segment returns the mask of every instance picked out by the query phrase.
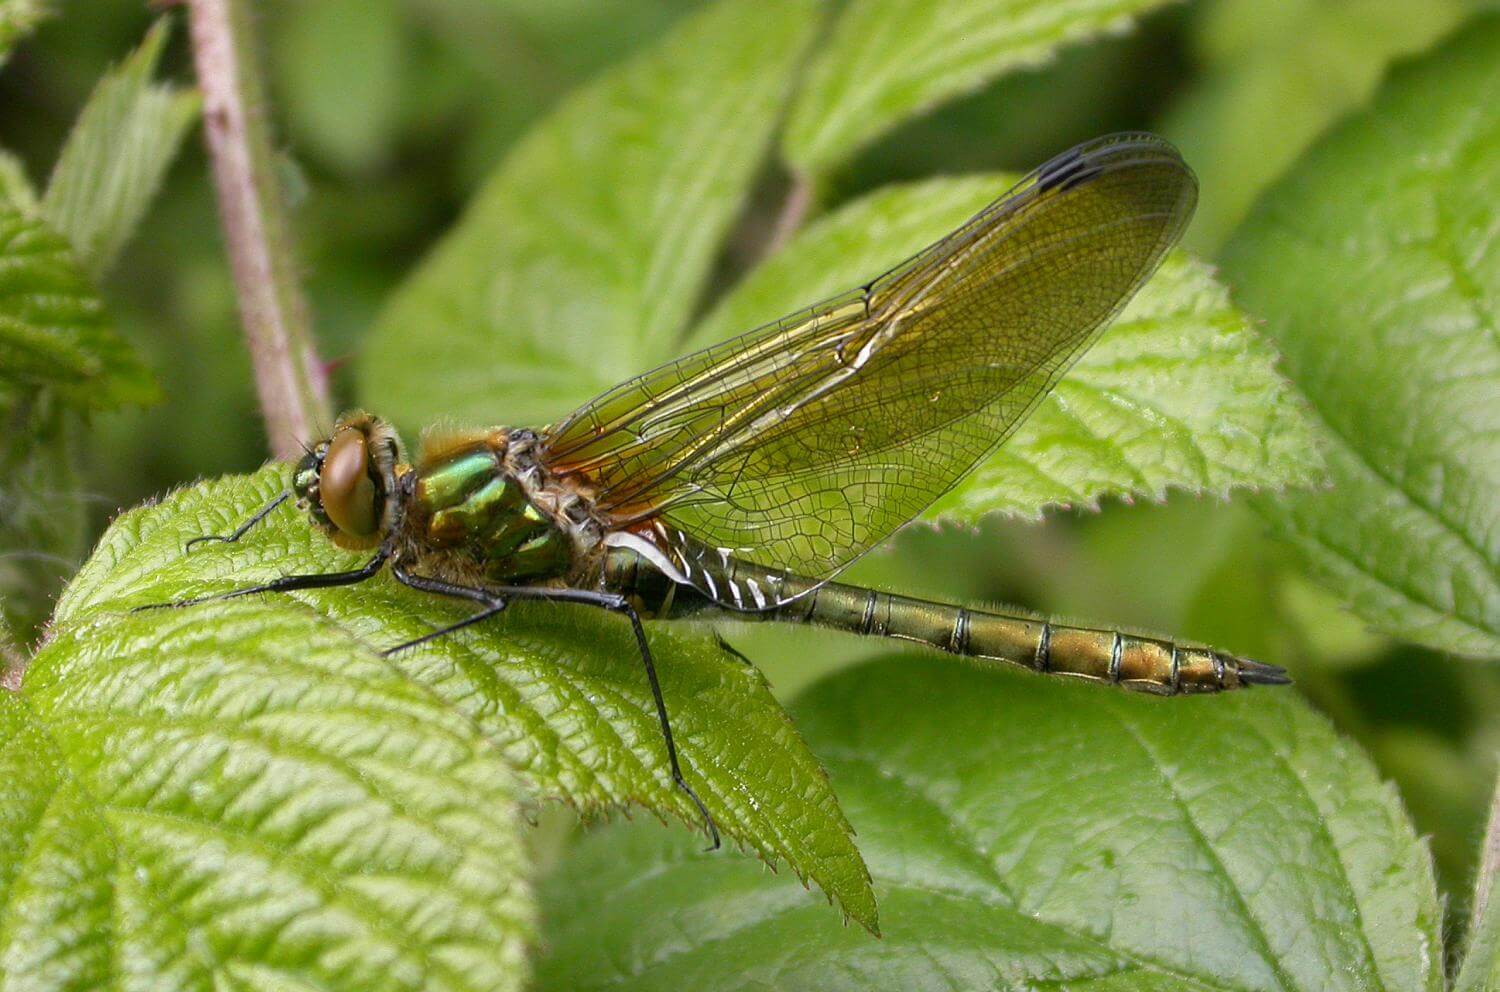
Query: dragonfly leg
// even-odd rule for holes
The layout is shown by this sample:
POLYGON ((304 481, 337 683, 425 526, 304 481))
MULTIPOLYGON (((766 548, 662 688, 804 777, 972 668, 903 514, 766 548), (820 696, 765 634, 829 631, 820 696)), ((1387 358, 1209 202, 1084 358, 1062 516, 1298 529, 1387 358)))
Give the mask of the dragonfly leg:
POLYGON ((477 587, 466 586, 412 573, 399 565, 393 567, 393 576, 401 583, 419 591, 468 600, 482 606, 481 610, 471 616, 385 650, 381 654, 389 656, 420 645, 482 622, 502 612, 508 604, 508 600, 492 591, 477 587))
POLYGON ((262 584, 210 595, 136 607, 131 612, 138 612, 152 609, 186 607, 208 602, 232 599, 266 592, 287 592, 304 589, 325 588, 356 584, 375 576, 386 563, 393 551, 388 547, 382 547, 366 564, 356 569, 341 572, 289 575, 262 584))
POLYGON ((718 647, 727 654, 748 666, 755 667, 751 659, 728 642, 718 630, 714 628, 712 635, 718 647))
POLYGON ((233 543, 238 541, 250 530, 262 521, 279 506, 290 498, 292 494, 290 491, 284 491, 260 509, 230 534, 226 535, 203 535, 190 539, 184 547, 184 551, 191 550, 194 545, 199 543, 216 542, 233 543))
POLYGON ((420 590, 467 600, 479 604, 483 609, 470 617, 388 650, 389 654, 426 642, 487 619, 499 613, 512 601, 519 599, 589 605, 625 615, 630 622, 652 695, 664 741, 673 783, 689 797, 703 819, 711 838, 711 850, 719 849, 721 842, 717 825, 705 805, 682 773, 663 695, 640 615, 626 598, 617 594, 588 590, 542 587, 472 587, 412 574, 398 566, 392 571, 398 581, 420 590))

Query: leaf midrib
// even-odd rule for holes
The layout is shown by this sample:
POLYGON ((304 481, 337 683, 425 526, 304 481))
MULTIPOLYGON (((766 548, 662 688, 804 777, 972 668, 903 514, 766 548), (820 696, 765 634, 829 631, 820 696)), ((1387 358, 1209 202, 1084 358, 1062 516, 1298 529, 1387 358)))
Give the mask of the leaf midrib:
MULTIPOLYGON (((1297 391, 1330 434, 1380 481, 1407 499, 1411 505, 1433 520, 1479 560, 1480 568, 1500 586, 1500 562, 1490 562, 1486 553, 1468 533, 1455 522, 1447 520, 1438 509, 1429 506, 1406 487, 1390 478, 1366 453, 1351 441, 1343 427, 1332 419, 1320 399, 1297 386, 1297 391)), ((1434 192, 1434 222, 1437 229, 1429 244, 1433 256, 1448 268, 1455 292, 1474 316, 1477 330, 1495 347, 1500 347, 1500 330, 1471 294, 1463 291, 1471 282, 1467 269, 1445 249, 1454 244, 1454 239, 1441 239, 1446 224, 1442 208, 1434 192)), ((1457 170, 1459 160, 1470 154, 1487 116, 1476 110, 1468 114, 1463 133, 1454 139, 1449 156, 1438 172, 1447 179, 1457 170)), ((1292 223, 1283 210, 1274 216, 1274 225, 1290 236, 1331 255, 1344 255, 1344 247, 1324 243, 1324 239, 1292 223)), ((1438 613, 1452 617, 1484 633, 1500 634, 1500 630, 1475 625, 1416 596, 1411 596, 1418 602, 1423 602, 1438 613)), ((1352 564, 1387 588, 1396 588, 1345 556, 1352 564)), ((1433 183, 1436 190, 1443 189, 1442 183, 1433 183)))
MULTIPOLYGON (((119 915, 119 880, 133 881, 127 873, 127 859, 123 857, 124 847, 110 822, 101 816, 95 823, 108 846, 117 877, 106 900, 112 926, 111 933, 117 937, 123 932, 119 915)), ((74 767, 70 754, 56 743, 42 718, 35 718, 33 724, 40 733, 44 733, 58 758, 58 784, 48 802, 48 808, 62 789, 62 780, 67 778, 77 789, 80 797, 93 809, 100 810, 104 808, 74 767)), ((219 971, 216 962, 207 958, 199 942, 189 941, 184 943, 187 951, 207 973, 215 974, 219 971)), ((124 975, 124 970, 119 962, 119 941, 106 938, 103 943, 107 950, 108 968, 113 975, 124 975)), ((153 903, 164 913, 169 911, 167 905, 150 884, 139 884, 138 889, 144 900, 153 903)), ((35 847, 40 836, 39 830, 31 841, 31 848, 35 847)), ((8 912, 2 922, 6 923, 14 917, 8 912)))
MULTIPOLYGON (((1428 506, 1405 487, 1391 478, 1326 415, 1321 403, 1299 388, 1308 408, 1327 432, 1328 436, 1356 462, 1364 467, 1375 480, 1406 499, 1408 505, 1436 524, 1440 530, 1448 534, 1478 561, 1480 571, 1490 577, 1495 585, 1500 586, 1500 563, 1490 563, 1485 554, 1457 524, 1446 519, 1438 510, 1428 506)), ((1379 584, 1463 625, 1488 636, 1500 636, 1500 631, 1456 613, 1451 609, 1433 601, 1424 590, 1402 589, 1370 569, 1369 565, 1340 548, 1338 553, 1355 568, 1379 584)), ((1320 542, 1330 547, 1327 542, 1320 538, 1320 542)))
MULTIPOLYGON (((1100 943, 1097 934, 1079 932, 1059 922, 1028 917, 1020 911, 1002 879, 994 875, 992 867, 971 842, 968 847, 980 863, 1003 898, 995 903, 968 891, 956 891, 904 880, 895 887, 905 890, 919 891, 949 899, 986 902, 995 907, 1013 911, 1020 919, 1071 937, 1130 967, 1166 976, 1212 992, 1243 992, 1238 987, 1225 985, 1177 970, 1171 966, 1129 951, 1100 943)), ((916 799, 926 803, 944 818, 953 834, 961 839, 969 836, 962 824, 942 802, 911 783, 906 777, 861 752, 836 746, 819 748, 826 759, 869 768, 884 781, 896 781, 916 799)), ((711 940, 695 940, 691 946, 672 950, 653 959, 646 968, 632 973, 612 976, 603 984, 617 987, 637 979, 648 971, 664 966, 681 956, 714 943, 721 943, 772 918, 763 915, 711 940)), ((693 870, 698 861, 661 861, 648 871, 656 879, 678 871, 693 870)), ((1083 976, 1092 981, 1101 976, 1083 976)))
MULTIPOLYGON (((873 757, 846 747, 821 747, 819 752, 829 759, 867 767, 885 780, 898 782, 917 798, 926 800, 950 825, 955 836, 968 842, 969 852, 989 868, 999 890, 1010 900, 1009 907, 1020 914, 1020 909, 1008 886, 999 875, 963 823, 945 803, 922 788, 913 789, 907 777, 897 770, 883 765, 873 757)), ((1084 942, 1099 947, 1103 952, 1117 956, 1120 960, 1135 964, 1143 970, 1153 971, 1179 980, 1192 982, 1204 988, 1232 992, 1244 992, 1239 986, 1225 985, 1175 968, 1171 965, 1146 957, 1130 950, 1103 943, 1097 934, 1079 930, 1058 921, 1032 916, 1037 922, 1084 942)), ((954 893, 903 883, 903 887, 912 887, 958 897, 973 898, 965 893, 954 893)))
POLYGON ((1209 860, 1221 878, 1227 882, 1239 915, 1249 926, 1264 962, 1269 966, 1281 988, 1290 992, 1297 987, 1273 952, 1263 923, 1253 912, 1214 844, 1208 838, 1193 815, 1191 806, 1182 796, 1175 781, 1167 772, 1162 762, 1136 726, 1130 723, 1116 707, 1110 707, 1106 712, 1147 759, 1173 804, 1179 811, 1181 820, 1194 838, 1199 849, 1209 860))

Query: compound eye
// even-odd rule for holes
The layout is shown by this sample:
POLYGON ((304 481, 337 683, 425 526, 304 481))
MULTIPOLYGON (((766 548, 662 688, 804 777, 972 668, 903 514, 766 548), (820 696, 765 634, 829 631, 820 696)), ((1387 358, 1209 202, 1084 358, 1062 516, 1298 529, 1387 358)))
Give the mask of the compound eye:
POLYGON ((350 428, 339 433, 329 446, 319 480, 319 491, 323 509, 329 519, 339 530, 356 537, 368 538, 376 534, 379 522, 376 487, 369 473, 367 444, 364 433, 350 428))

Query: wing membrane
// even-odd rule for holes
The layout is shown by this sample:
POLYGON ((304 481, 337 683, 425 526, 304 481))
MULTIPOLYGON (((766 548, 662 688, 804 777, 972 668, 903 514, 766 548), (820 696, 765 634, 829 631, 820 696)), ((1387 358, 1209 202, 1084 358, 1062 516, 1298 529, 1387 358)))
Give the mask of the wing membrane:
POLYGON ((548 432, 548 462, 557 473, 582 475, 595 491, 599 506, 623 527, 656 517, 692 538, 752 562, 819 577, 830 576, 918 514, 1007 438, 1157 266, 1189 220, 1196 200, 1196 181, 1172 145, 1148 135, 1116 135, 1083 145, 1050 161, 950 235, 869 284, 731 340, 667 364, 608 391, 548 432))

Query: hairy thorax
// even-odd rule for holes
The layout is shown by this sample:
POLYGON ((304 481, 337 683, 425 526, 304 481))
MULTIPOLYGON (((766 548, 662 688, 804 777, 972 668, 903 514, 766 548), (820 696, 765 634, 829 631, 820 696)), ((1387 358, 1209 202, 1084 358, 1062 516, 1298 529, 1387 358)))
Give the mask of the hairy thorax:
POLYGON ((407 506, 403 527, 402 556, 427 573, 449 578, 498 584, 579 583, 598 571, 604 528, 588 497, 568 481, 550 476, 537 457, 537 436, 533 431, 499 429, 426 438, 419 461, 401 480, 407 506))

